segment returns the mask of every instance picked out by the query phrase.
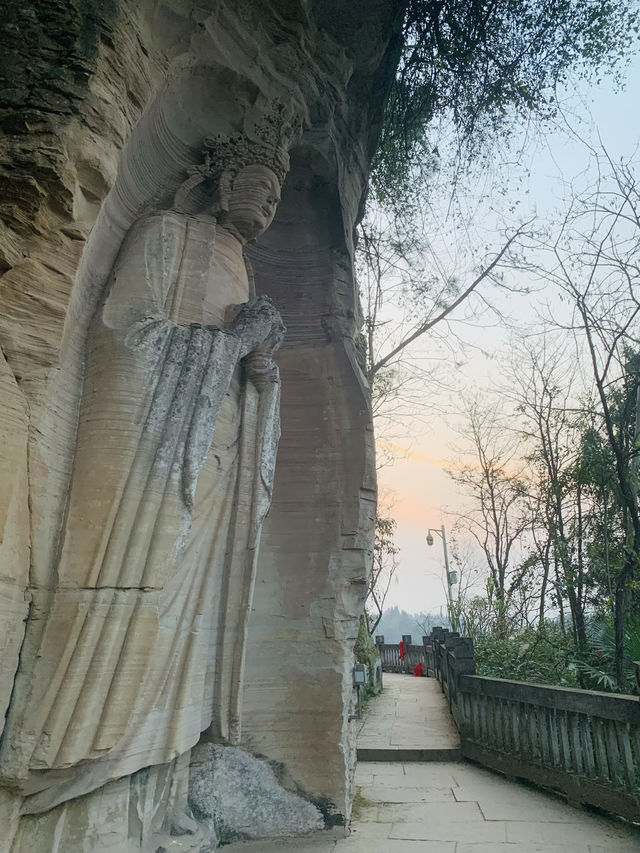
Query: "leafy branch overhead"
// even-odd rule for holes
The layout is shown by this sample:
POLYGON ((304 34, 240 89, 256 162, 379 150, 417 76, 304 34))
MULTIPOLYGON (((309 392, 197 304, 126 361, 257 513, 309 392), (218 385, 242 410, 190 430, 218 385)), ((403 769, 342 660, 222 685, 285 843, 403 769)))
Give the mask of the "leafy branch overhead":
POLYGON ((393 518, 387 517, 378 512, 375 523, 375 536, 372 567, 369 579, 366 603, 365 617, 369 634, 373 635, 382 617, 386 598, 398 567, 398 557, 399 549, 394 542, 394 534, 396 522, 393 518))
POLYGON ((404 21, 403 46, 395 82, 387 102, 383 132, 374 165, 373 184, 379 199, 390 204, 407 197, 412 171, 438 157, 437 142, 432 133, 432 123, 440 119, 451 121, 461 149, 476 157, 496 135, 507 135, 514 124, 535 115, 543 119, 553 117, 557 108, 556 91, 571 78, 598 79, 601 73, 612 73, 620 78, 623 65, 638 39, 640 17, 637 0, 628 3, 617 0, 436 0, 409 0, 404 21))

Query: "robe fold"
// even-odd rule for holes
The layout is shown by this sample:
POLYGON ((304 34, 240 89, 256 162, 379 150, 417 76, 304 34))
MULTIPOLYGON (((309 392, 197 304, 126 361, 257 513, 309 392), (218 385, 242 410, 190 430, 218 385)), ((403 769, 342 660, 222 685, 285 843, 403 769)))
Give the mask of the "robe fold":
POLYGON ((244 374, 242 338, 221 326, 225 307, 247 298, 247 274, 216 258, 214 219, 164 212, 143 218, 130 229, 114 267, 106 297, 94 319, 87 344, 85 379, 69 501, 58 564, 29 690, 10 714, 1 758, 14 778, 24 778, 25 812, 37 812, 152 764, 168 763, 194 745, 206 728, 223 741, 239 737, 239 707, 245 635, 261 524, 269 505, 279 430, 279 383, 277 377, 259 391, 244 374), (211 293, 219 277, 224 293, 217 303, 211 293))

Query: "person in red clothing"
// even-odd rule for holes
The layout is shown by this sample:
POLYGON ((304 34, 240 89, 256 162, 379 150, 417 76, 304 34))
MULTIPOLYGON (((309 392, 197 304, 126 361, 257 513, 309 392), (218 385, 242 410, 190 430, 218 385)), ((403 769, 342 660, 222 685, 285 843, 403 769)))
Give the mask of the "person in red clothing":
POLYGON ((405 661, 405 646, 403 641, 401 640, 398 645, 399 645, 399 656, 401 661, 405 661))
POLYGON ((420 661, 418 664, 414 666, 413 671, 413 673, 415 677, 422 677, 424 674, 424 666, 420 661))

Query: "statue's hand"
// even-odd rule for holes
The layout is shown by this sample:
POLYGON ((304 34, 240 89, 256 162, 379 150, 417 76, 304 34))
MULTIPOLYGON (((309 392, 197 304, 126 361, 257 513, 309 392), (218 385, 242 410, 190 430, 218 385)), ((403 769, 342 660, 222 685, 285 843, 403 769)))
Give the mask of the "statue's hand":
POLYGON ((286 331, 279 313, 268 296, 260 296, 244 306, 237 315, 232 327, 232 332, 241 339, 241 357, 245 357, 250 353, 257 352, 266 356, 272 355, 279 347, 286 331))
POLYGON ((279 380, 279 370, 271 355, 262 355, 258 349, 248 355, 244 360, 247 378, 251 381, 258 391, 261 393, 270 386, 276 384, 279 380))

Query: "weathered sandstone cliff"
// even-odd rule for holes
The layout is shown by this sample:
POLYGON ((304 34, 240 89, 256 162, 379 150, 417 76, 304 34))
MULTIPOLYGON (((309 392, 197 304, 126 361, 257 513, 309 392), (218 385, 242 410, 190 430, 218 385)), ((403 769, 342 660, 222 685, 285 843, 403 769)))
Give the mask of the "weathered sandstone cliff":
POLYGON ((146 2, 35 1, 8 9, 0 97, 0 635, 5 638, 0 669, 0 849, 9 851, 160 850, 209 850, 223 831, 248 836, 256 833, 220 793, 221 767, 236 767, 239 779, 252 777, 252 755, 268 801, 287 803, 281 826, 269 824, 264 833, 302 832, 348 820, 353 751, 351 659, 371 548, 375 487, 368 389, 357 360, 358 310, 353 278, 353 230, 361 207, 387 86, 395 69, 399 3, 280 0, 146 2), (201 805, 189 803, 189 779, 201 805))

